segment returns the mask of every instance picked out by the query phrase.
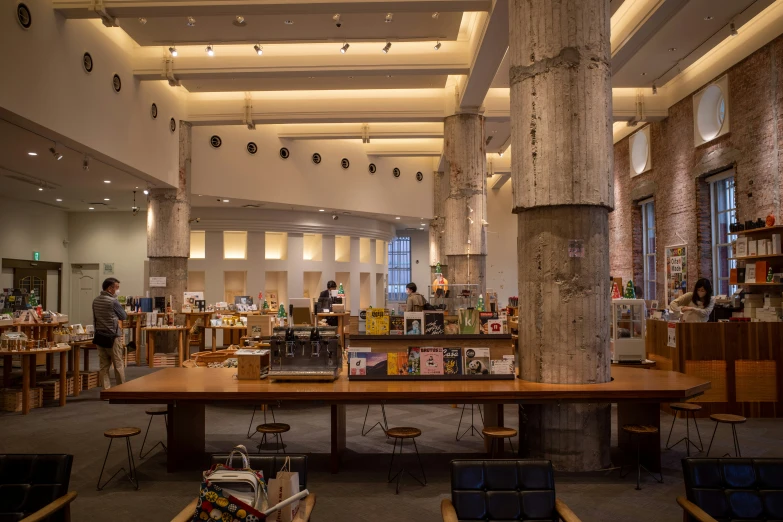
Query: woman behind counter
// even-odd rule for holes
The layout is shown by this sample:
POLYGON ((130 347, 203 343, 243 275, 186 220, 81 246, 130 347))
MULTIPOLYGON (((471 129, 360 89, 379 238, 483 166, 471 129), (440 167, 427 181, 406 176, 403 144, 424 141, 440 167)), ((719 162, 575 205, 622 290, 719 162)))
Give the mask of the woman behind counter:
POLYGON ((707 322, 714 306, 714 301, 712 298, 712 289, 709 280, 702 278, 696 282, 693 292, 687 293, 672 301, 669 306, 671 310, 682 314, 681 321, 686 322, 707 322))

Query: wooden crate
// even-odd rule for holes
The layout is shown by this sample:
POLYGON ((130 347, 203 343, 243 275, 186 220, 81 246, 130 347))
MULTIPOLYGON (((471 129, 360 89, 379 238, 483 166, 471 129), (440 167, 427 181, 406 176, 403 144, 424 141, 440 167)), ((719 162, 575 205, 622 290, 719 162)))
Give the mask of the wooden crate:
MULTIPOLYGON (((60 399, 60 383, 59 378, 50 380, 42 381, 38 383, 43 389, 43 399, 47 401, 55 401, 60 399)), ((73 395, 74 391, 73 384, 73 377, 66 378, 67 388, 66 396, 73 395)))
POLYGON ((178 367, 179 358, 177 353, 155 353, 153 360, 153 367, 178 367))
MULTIPOLYGON (((0 410, 10 412, 21 412, 23 404, 22 397, 23 393, 21 389, 12 389, 0 389, 0 410)), ((30 408, 38 408, 43 406, 43 390, 39 387, 30 388, 30 397, 29 395, 30 408)))
POLYGON ((80 380, 81 390, 87 390, 98 387, 98 372, 80 372, 80 380))

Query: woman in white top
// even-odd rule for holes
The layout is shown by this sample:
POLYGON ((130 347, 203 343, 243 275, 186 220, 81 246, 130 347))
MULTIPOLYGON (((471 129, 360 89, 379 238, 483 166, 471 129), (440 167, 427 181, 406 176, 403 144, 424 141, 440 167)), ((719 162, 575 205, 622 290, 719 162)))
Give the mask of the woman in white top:
POLYGON ((669 306, 671 310, 682 314, 681 320, 684 322, 707 322, 714 306, 714 301, 712 298, 712 289, 709 280, 702 278, 697 281, 693 292, 685 294, 671 302, 669 306))

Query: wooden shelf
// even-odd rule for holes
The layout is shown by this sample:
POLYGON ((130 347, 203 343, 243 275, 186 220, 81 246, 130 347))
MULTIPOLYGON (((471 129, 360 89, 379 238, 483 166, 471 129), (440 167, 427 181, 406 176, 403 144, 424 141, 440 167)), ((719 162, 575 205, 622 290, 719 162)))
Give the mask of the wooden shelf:
POLYGON ((752 235, 762 233, 770 233, 779 232, 783 233, 783 225, 777 225, 770 227, 766 227, 754 229, 747 231, 737 232, 733 233, 739 236, 746 235, 752 235))
POLYGON ((768 255, 763 255, 749 256, 737 257, 727 258, 730 260, 742 261, 762 259, 773 258, 783 258, 783 254, 770 254, 768 255))
POLYGON ((779 283, 769 282, 762 282, 758 283, 741 283, 737 285, 740 286, 745 285, 748 286, 783 286, 783 282, 779 283))

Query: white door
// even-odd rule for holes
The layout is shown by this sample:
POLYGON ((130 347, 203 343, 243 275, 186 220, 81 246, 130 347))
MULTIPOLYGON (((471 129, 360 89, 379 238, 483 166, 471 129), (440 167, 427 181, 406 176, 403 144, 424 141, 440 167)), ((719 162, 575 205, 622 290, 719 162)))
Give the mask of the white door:
POLYGON ((99 293, 100 287, 98 280, 98 264, 74 264, 72 267, 71 282, 72 286, 71 299, 71 305, 69 319, 70 324, 76 324, 89 325, 93 324, 92 306, 92 302, 99 293))

